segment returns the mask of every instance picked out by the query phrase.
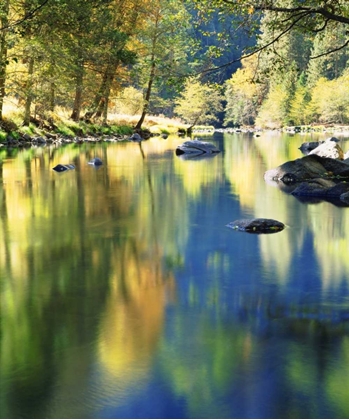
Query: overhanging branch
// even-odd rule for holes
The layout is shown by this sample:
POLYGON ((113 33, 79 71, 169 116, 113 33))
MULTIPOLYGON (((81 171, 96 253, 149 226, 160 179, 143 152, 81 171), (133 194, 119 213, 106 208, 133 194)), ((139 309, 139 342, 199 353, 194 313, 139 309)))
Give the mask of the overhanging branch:
POLYGON ((16 21, 11 23, 8 25, 1 28, 0 29, 1 30, 5 30, 21 24, 27 20, 32 18, 35 14, 47 4, 50 0, 44 0, 41 4, 32 10, 27 13, 26 13, 24 17, 16 21))
POLYGON ((349 45, 349 38, 344 44, 338 47, 331 50, 329 50, 316 56, 311 56, 308 58, 313 59, 317 59, 322 57, 333 53, 339 51, 343 49, 347 46, 349 45))

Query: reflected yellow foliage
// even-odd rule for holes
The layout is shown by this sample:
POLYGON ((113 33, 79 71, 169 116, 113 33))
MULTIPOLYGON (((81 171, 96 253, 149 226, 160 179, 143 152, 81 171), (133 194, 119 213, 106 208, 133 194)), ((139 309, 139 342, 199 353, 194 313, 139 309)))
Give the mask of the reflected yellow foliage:
POLYGON ((114 289, 107 302, 105 314, 102 320, 98 344, 100 361, 108 373, 121 381, 125 387, 136 377, 138 381, 142 381, 148 372, 154 351, 161 335, 167 298, 172 292, 173 282, 170 278, 160 279, 154 279, 151 267, 144 267, 151 262, 142 263, 138 266, 139 262, 128 260, 127 267, 121 267, 127 270, 127 279, 122 279, 116 275, 112 280, 114 289), (118 283, 127 281, 127 296, 124 296, 125 291, 117 290, 123 287, 118 283), (153 283, 159 281, 158 285, 153 283))
MULTIPOLYGON (((189 397, 189 413, 214 414, 200 411, 203 398, 214 407, 217 393, 247 377, 259 363, 257 359, 258 338, 254 331, 245 329, 246 322, 257 330, 261 320, 267 324, 272 297, 262 295, 252 299, 234 276, 235 256, 228 253, 224 243, 208 249, 200 269, 209 271, 209 284, 201 285, 192 271, 186 281, 188 311, 200 309, 200 322, 181 311, 173 326, 174 343, 163 334, 167 304, 175 299, 175 280, 173 268, 187 263, 184 250, 189 243, 192 204, 208 203, 213 207, 219 194, 218 190, 226 183, 231 192, 239 198, 241 217, 267 217, 283 221, 288 227, 280 233, 255 237, 263 269, 272 283, 286 284, 293 261, 309 251, 305 246, 311 243, 319 262, 322 291, 341 286, 349 278, 347 209, 324 203, 302 207, 296 199, 265 183, 263 175, 266 170, 301 156, 297 148, 273 135, 260 137, 229 135, 224 140, 224 152, 207 160, 183 160, 174 155, 174 150, 182 140, 174 137, 167 140, 156 138, 146 142, 109 145, 97 144, 91 147, 73 145, 57 149, 26 151, 3 161, 0 167, 0 252, 1 332, 0 350, 1 380, 16 371, 31 385, 37 372, 45 379, 47 358, 44 352, 48 352, 58 373, 52 386, 57 413, 65 413, 59 402, 73 397, 65 394, 78 388, 82 396, 88 387, 86 379, 96 356, 103 380, 97 393, 101 400, 144 385, 155 356, 160 355, 163 371, 168 375, 177 397, 189 397), (77 169, 58 175, 51 168, 59 163, 73 163, 77 169), (104 164, 99 170, 87 164, 95 156, 101 157, 104 164), (236 289, 224 289, 224 281, 236 281, 236 289), (79 369, 79 375, 74 376, 74 369, 79 369), (206 311, 210 313, 210 319, 205 319, 206 311)), ((288 349, 291 362, 284 368, 292 383, 307 395, 316 379, 317 366, 307 361, 315 359, 316 354, 311 354, 303 361, 303 348, 291 345, 288 349), (303 381, 305 371, 311 380, 303 381)), ((346 407, 345 394, 337 398, 347 370, 337 368, 326 372, 329 400, 339 401, 346 407)), ((300 322, 292 325, 297 334, 318 334, 312 325, 300 322)), ((343 359, 349 354, 347 339, 342 345, 343 359)), ((299 308, 296 298, 293 308, 296 315, 299 308)), ((248 391, 245 396, 248 402, 254 401, 248 391)), ((254 263, 253 254, 246 261, 254 263)))
POLYGON ((348 251, 348 242, 349 222, 346 216, 347 209, 337 208, 328 203, 324 203, 314 208, 310 206, 307 210, 314 237, 314 246, 321 270, 322 284, 325 290, 326 289, 340 286, 344 279, 349 279, 349 262, 347 257, 348 251))
POLYGON ((253 207, 258 186, 257 184, 259 176, 260 168, 256 166, 256 159, 252 151, 253 143, 248 139, 239 140, 237 135, 232 138, 232 141, 226 141, 226 148, 224 158, 224 166, 226 178, 229 180, 232 187, 232 193, 238 195, 240 199, 241 206, 247 209, 253 207))
POLYGON ((179 174, 182 178, 183 185, 188 195, 193 199, 198 199, 206 189, 213 189, 218 186, 218 184, 222 182, 224 175, 221 164, 221 155, 215 156, 200 160, 200 159, 185 160, 180 158, 176 159, 174 163, 176 173, 179 174))

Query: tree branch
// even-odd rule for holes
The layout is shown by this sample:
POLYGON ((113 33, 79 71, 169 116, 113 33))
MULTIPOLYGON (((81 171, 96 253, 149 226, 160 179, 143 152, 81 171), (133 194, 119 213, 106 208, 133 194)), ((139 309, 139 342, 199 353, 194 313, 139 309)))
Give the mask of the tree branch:
POLYGON ((266 44, 249 53, 238 58, 230 61, 222 65, 214 67, 215 68, 208 69, 198 73, 198 74, 202 74, 217 71, 221 69, 229 66, 244 59, 248 58, 266 49, 277 42, 295 26, 303 17, 303 16, 300 17, 294 21, 285 29, 278 35, 269 42, 266 44))
POLYGON ((35 14, 47 4, 50 0, 44 0, 41 4, 32 10, 27 13, 24 17, 6 26, 1 28, 0 30, 5 30, 15 26, 17 26, 21 24, 27 20, 32 18, 35 14))
POLYGON ((311 56, 308 58, 312 59, 315 59, 331 54, 340 50, 344 48, 349 45, 349 38, 344 44, 339 47, 335 48, 336 49, 329 50, 316 56, 311 56))
MULTIPOLYGON (((324 7, 320 7, 318 8, 306 6, 290 7, 280 7, 269 5, 256 5, 251 2, 251 6, 257 11, 269 11, 278 13, 282 13, 293 14, 299 12, 307 12, 307 14, 316 14, 321 15, 325 18, 330 20, 339 22, 349 24, 349 18, 334 12, 335 11, 330 11, 324 7)), ((227 4, 232 3, 228 0, 222 0, 227 4)))

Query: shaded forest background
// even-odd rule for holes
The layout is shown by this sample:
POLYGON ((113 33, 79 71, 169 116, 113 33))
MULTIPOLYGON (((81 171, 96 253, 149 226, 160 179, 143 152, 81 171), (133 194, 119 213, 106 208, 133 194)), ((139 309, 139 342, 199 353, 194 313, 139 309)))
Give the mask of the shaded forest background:
MULTIPOLYGON (((317 124, 349 124, 349 79, 347 39, 347 23, 329 19, 310 32, 301 27, 285 31, 279 23, 287 21, 267 10, 255 17, 253 7, 248 8, 245 17, 233 8, 221 7, 224 1, 208 2, 160 0, 3 0, 0 5, 0 128, 6 130, 12 124, 29 126, 34 119, 57 122, 61 110, 73 121, 96 121, 106 124, 114 114, 137 115, 136 128, 141 128, 147 114, 177 117, 189 125, 210 123, 220 126, 258 126, 264 128, 317 124), (247 22, 246 16, 253 18, 247 22)), ((287 6, 295 2, 285 0, 276 3, 287 6)), ((344 2, 339 11, 346 13, 344 2)))

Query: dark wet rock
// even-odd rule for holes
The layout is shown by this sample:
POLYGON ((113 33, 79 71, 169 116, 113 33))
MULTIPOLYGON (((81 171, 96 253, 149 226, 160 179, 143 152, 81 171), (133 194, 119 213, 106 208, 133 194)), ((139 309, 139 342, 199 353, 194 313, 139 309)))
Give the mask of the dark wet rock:
POLYGON ((176 151, 176 155, 178 156, 186 154, 193 155, 212 154, 216 154, 220 152, 220 151, 216 146, 211 143, 201 141, 197 140, 188 140, 181 145, 177 147, 176 151))
POLYGON ((38 144, 42 145, 46 144, 46 138, 42 137, 43 136, 40 136, 32 138, 32 143, 35 144, 40 145, 38 144))
POLYGON ((26 133, 25 132, 22 136, 23 141, 30 142, 32 141, 32 139, 30 135, 26 133))
POLYGON ((349 165, 343 161, 319 156, 315 154, 311 154, 293 161, 289 161, 277 167, 277 168, 266 171, 264 177, 266 180, 277 181, 282 181, 285 176, 286 181, 299 182, 306 181, 311 179, 325 177, 331 177, 335 176, 342 177, 349 177, 349 165))
POLYGON ((228 223, 227 227, 237 230, 252 233, 275 233, 280 231, 284 229, 286 225, 276 220, 272 219, 258 218, 253 219, 241 219, 228 223))
POLYGON ((302 144, 299 148, 302 152, 306 154, 308 153, 319 146, 322 142, 320 141, 312 142, 306 142, 302 144))
POLYGON ((167 139, 168 138, 168 134, 164 133, 162 135, 161 133, 161 137, 164 139, 167 139))
POLYGON ((100 166, 103 164, 102 160, 100 158, 96 157, 97 158, 94 158, 90 161, 88 163, 89 165, 100 166))
POLYGON ((266 182, 277 187, 286 193, 299 197, 319 197, 331 201, 333 198, 339 200, 341 195, 349 190, 349 165, 341 160, 323 157, 314 154, 310 154, 302 158, 287 162, 274 169, 266 172, 264 177, 266 182))
POLYGON ((75 166, 71 164, 61 165, 63 164, 59 164, 52 168, 52 169, 57 172, 64 172, 70 170, 75 169, 75 166))
POLYGON ((342 194, 343 194, 349 191, 349 183, 345 182, 341 182, 337 184, 328 180, 320 179, 315 179, 310 181, 301 183, 292 191, 292 195, 305 196, 310 196, 334 198, 340 198, 342 194))
POLYGON ((133 141, 142 141, 142 138, 140 134, 138 133, 133 133, 130 137, 129 139, 133 141))

